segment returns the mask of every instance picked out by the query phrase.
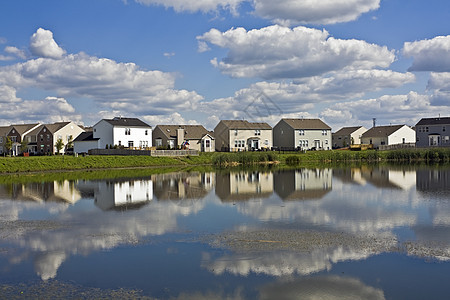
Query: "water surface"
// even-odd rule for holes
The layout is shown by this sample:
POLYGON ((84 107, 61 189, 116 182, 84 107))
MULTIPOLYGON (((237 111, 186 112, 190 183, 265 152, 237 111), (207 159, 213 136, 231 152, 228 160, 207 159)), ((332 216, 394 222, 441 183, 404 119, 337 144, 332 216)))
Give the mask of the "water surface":
POLYGON ((0 185, 0 283, 4 287, 42 285, 43 290, 53 284, 72 284, 82 289, 137 291, 138 295, 156 298, 204 299, 306 299, 315 297, 337 299, 447 299, 450 291, 450 167, 412 167, 362 166, 353 168, 327 168, 287 170, 222 170, 215 172, 180 172, 130 178, 95 180, 75 180, 10 182, 0 185))

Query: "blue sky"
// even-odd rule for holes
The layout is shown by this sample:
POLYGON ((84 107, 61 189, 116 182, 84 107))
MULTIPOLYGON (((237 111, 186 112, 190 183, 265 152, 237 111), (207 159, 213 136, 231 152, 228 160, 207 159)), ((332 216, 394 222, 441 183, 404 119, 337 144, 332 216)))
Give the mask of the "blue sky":
POLYGON ((321 118, 335 130, 343 126, 363 125, 370 128, 374 117, 378 125, 401 124, 415 125, 422 117, 450 116, 450 5, 449 1, 351 0, 279 0, 96 0, 34 1, 3 1, 0 5, 0 125, 28 122, 50 122, 70 120, 86 125, 92 125, 102 118, 118 116, 140 117, 151 125, 174 123, 202 124, 211 129, 222 119, 246 119, 274 124, 282 117, 321 118))

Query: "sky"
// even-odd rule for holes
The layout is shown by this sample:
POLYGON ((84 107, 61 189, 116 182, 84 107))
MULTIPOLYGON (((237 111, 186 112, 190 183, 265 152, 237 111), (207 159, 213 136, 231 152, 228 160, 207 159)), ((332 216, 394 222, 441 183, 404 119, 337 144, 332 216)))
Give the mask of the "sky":
POLYGON ((223 119, 244 119, 255 122, 266 122, 273 126, 282 118, 320 118, 335 131, 345 126, 372 126, 374 117, 377 125, 404 124, 413 126, 422 118, 450 116, 450 2, 444 0, 143 0, 16 0, 0 2, 0 126, 23 123, 71 121, 90 127, 101 119, 119 116, 140 118, 152 126, 160 124, 201 124, 211 130, 223 119))

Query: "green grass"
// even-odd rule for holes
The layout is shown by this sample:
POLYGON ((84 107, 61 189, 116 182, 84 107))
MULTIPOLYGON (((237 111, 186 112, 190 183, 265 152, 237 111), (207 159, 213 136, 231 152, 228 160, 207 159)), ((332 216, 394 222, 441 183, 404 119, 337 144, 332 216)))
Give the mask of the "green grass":
POLYGON ((141 168, 177 166, 183 167, 190 166, 215 166, 219 167, 237 165, 250 166, 248 165, 278 163, 282 165, 293 166, 318 163, 322 164, 331 163, 344 163, 348 164, 362 162, 367 163, 390 162, 406 162, 445 163, 450 162, 450 148, 434 148, 432 149, 403 149, 387 151, 368 150, 364 151, 347 151, 341 150, 319 151, 309 151, 305 153, 252 152, 222 153, 202 153, 198 156, 172 157, 128 156, 88 156, 84 157, 62 156, 11 157, 0 157, 0 173, 34 172, 51 171, 108 169, 123 168, 141 168))

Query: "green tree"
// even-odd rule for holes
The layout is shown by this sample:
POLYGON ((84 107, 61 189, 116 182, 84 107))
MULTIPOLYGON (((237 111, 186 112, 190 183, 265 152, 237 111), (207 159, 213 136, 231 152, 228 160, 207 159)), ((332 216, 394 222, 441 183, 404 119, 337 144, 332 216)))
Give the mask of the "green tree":
POLYGON ((56 143, 55 145, 57 152, 57 154, 60 154, 60 151, 64 148, 64 144, 61 138, 59 138, 56 143))
POLYGON ((9 156, 11 154, 12 146, 13 148, 13 143, 10 137, 8 135, 6 138, 5 147, 9 156))
POLYGON ((21 148, 22 153, 28 152, 28 141, 26 139, 22 139, 21 144, 20 142, 21 148))
POLYGON ((73 136, 71 135, 69 135, 68 141, 66 145, 66 149, 74 148, 73 147, 73 136))

